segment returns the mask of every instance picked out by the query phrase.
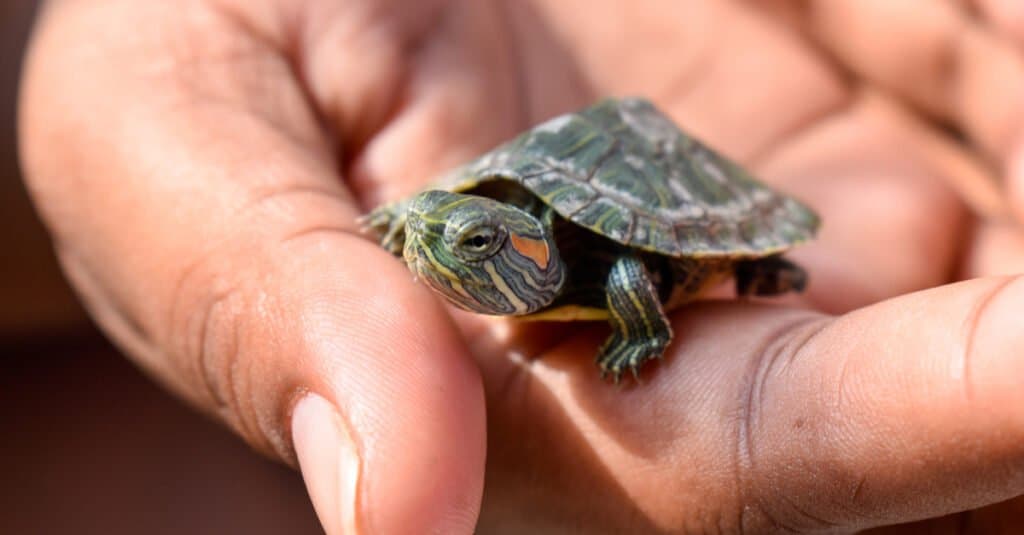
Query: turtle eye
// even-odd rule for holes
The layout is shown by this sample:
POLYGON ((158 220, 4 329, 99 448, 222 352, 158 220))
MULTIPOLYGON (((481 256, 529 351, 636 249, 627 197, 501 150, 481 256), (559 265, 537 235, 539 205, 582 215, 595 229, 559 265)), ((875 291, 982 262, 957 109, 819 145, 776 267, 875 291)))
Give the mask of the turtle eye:
POLYGON ((500 228, 487 225, 480 225, 467 229, 459 234, 457 241, 457 251, 463 256, 472 260, 482 260, 491 256, 497 252, 504 236, 500 228))
POLYGON ((463 245, 474 250, 483 250, 491 243, 493 236, 487 233, 480 233, 482 234, 477 234, 467 239, 463 245))

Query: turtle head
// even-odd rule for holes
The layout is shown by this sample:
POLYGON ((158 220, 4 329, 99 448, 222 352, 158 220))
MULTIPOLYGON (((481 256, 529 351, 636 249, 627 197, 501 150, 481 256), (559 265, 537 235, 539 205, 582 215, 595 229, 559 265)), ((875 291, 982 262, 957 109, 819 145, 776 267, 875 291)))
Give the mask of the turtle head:
POLYGON ((550 228, 532 215, 511 205, 484 197, 433 190, 421 193, 412 199, 408 207, 405 234, 404 258, 411 270, 436 291, 461 308, 479 313, 498 315, 517 315, 528 314, 550 304, 558 294, 566 278, 566 269, 558 254, 550 228))

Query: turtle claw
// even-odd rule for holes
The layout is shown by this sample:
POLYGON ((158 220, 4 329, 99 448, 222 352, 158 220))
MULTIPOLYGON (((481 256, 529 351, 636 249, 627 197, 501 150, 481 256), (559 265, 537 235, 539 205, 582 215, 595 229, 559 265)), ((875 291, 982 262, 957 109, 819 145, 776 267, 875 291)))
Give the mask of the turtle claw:
POLYGON ((601 379, 605 380, 611 374, 614 383, 619 384, 623 374, 628 368, 635 380, 640 381, 640 369, 649 361, 662 358, 667 342, 657 338, 649 340, 634 341, 629 342, 616 333, 602 346, 595 361, 601 371, 601 379))
POLYGON ((375 235, 382 247, 395 256, 401 256, 405 240, 405 223, 406 219, 404 205, 400 204, 388 204, 377 208, 367 214, 359 217, 357 221, 361 226, 363 232, 375 235))
POLYGON ((618 384, 620 377, 620 372, 619 372, 601 367, 600 372, 600 378, 602 382, 607 381, 610 376, 612 383, 618 384))
POLYGON ((605 380, 611 374, 614 383, 618 384, 624 372, 628 369, 636 380, 640 381, 640 371, 647 362, 654 360, 662 360, 669 341, 664 337, 658 337, 642 340, 628 340, 617 333, 613 333, 601 348, 595 361, 601 372, 601 379, 605 380))
POLYGON ((359 231, 364 233, 373 230, 372 220, 372 216, 373 212, 364 214, 357 217, 355 221, 359 227, 359 231))
POLYGON ((386 230, 390 225, 391 215, 386 206, 377 208, 370 212, 357 217, 356 221, 362 231, 373 231, 378 233, 386 230))

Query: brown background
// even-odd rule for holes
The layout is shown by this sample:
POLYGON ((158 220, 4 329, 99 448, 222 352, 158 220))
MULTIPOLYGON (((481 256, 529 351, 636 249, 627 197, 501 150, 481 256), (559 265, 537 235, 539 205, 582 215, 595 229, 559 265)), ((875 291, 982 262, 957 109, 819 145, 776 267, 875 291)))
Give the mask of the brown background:
POLYGON ((31 29, 35 0, 0 0, 0 218, 0 420, 4 432, 0 453, 0 533, 23 534, 77 533, 132 534, 138 533, 299 534, 320 532, 298 475, 254 454, 234 437, 160 391, 111 348, 87 319, 60 275, 49 242, 28 201, 19 176, 15 132, 17 81, 24 44, 31 29))

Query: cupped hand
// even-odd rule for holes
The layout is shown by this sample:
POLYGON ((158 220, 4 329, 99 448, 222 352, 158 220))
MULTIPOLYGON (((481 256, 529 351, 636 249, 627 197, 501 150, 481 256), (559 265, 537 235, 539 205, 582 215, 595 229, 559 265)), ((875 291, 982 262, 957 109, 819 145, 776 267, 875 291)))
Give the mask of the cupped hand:
MULTIPOLYGON (((1021 272, 1024 242, 1009 214, 1024 213, 1020 142, 1023 31, 1009 1, 989 0, 972 7, 944 0, 845 2, 662 2, 640 9, 622 2, 193 1, 163 4, 105 0, 51 3, 44 10, 29 60, 20 117, 26 175, 69 276, 101 325, 141 366, 182 396, 224 421, 255 447, 300 467, 327 532, 470 532, 478 519, 487 457, 481 530, 519 532, 527 527, 595 531, 769 532, 839 531, 932 518, 1000 502, 1024 492, 1024 419, 1018 394, 1024 373, 1024 282, 1005 273, 1021 272), (591 359, 604 333, 602 326, 522 326, 449 312, 400 265, 359 232, 354 218, 376 203, 414 192, 435 175, 543 119, 609 94, 647 95, 691 131, 819 210, 825 223, 819 240, 791 254, 812 273, 809 292, 784 304, 715 302, 689 307, 673 316, 677 338, 664 362, 645 373, 639 385, 616 387, 600 381, 591 359), (987 170, 1004 169, 1006 196, 987 170)), ((1007 506, 934 522, 966 526, 1020 517, 1007 506)))

